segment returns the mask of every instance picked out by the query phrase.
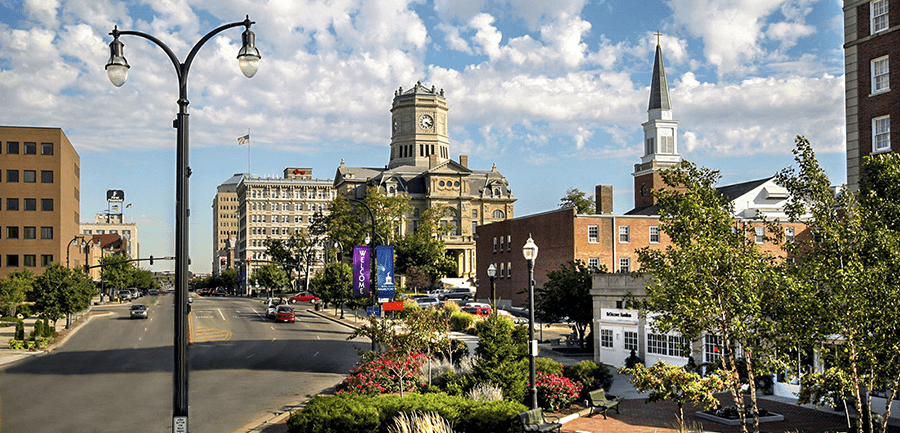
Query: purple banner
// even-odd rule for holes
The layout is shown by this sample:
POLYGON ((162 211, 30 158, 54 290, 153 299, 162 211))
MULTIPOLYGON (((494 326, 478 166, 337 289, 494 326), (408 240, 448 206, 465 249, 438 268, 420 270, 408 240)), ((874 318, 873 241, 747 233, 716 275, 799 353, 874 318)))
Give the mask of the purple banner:
POLYGON ((357 298, 370 296, 370 283, 371 261, 372 260, 370 248, 362 246, 355 246, 353 249, 353 296, 357 298))
POLYGON ((392 245, 376 246, 376 276, 377 296, 379 299, 390 298, 394 298, 395 294, 394 281, 394 251, 392 245))

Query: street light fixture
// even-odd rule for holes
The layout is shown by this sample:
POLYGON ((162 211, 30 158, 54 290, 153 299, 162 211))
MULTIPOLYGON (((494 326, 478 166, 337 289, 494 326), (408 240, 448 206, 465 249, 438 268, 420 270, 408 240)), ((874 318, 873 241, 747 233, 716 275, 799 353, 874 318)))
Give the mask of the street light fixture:
POLYGON ((209 32, 196 43, 182 63, 167 45, 155 37, 145 33, 136 31, 119 31, 116 25, 110 34, 114 38, 110 45, 110 56, 106 68, 110 81, 117 87, 121 87, 127 79, 129 66, 124 56, 124 45, 119 39, 119 35, 133 35, 147 39, 159 46, 167 55, 175 67, 179 86, 179 111, 173 125, 177 130, 176 165, 175 284, 174 349, 173 432, 188 432, 188 399, 187 386, 188 382, 187 351, 188 341, 187 316, 189 312, 187 288, 189 265, 188 225, 186 220, 189 216, 189 180, 191 170, 188 164, 189 142, 189 128, 187 108, 189 101, 187 95, 187 78, 193 59, 203 45, 215 35, 227 29, 240 26, 246 26, 242 38, 243 45, 237 56, 242 73, 249 78, 257 72, 260 55, 255 46, 255 37, 250 28, 253 23, 248 16, 244 20, 223 25, 209 32))
POLYGON ((535 358, 538 350, 537 343, 534 339, 534 264, 538 254, 538 248, 530 234, 523 248, 523 255, 527 262, 529 274, 528 288, 529 310, 529 350, 530 372, 530 383, 529 398, 532 410, 538 408, 537 401, 536 376, 535 358))
POLYGON ((341 243, 337 239, 334 243, 334 248, 338 249, 338 256, 337 256, 340 273, 339 274, 340 300, 340 319, 344 319, 344 311, 345 293, 343 285, 343 248, 341 243))
POLYGON ((487 273, 490 279, 491 301, 492 305, 492 309, 496 309, 496 301, 495 284, 495 280, 497 272, 496 266, 493 263, 488 266, 487 273))

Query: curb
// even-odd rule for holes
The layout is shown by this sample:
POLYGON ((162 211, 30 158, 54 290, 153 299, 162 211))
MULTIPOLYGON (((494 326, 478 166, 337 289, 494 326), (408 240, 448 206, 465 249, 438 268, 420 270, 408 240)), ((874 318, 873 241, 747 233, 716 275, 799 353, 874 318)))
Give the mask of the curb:
POLYGON ((333 322, 347 327, 353 329, 359 329, 359 327, 350 323, 345 322, 338 319, 314 310, 306 310, 310 313, 319 317, 333 322))

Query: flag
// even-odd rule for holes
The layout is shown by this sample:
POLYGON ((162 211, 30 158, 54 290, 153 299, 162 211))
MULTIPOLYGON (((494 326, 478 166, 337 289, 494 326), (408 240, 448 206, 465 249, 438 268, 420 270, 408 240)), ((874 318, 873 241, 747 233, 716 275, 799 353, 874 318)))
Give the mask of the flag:
POLYGON ((112 208, 113 211, 118 211, 119 209, 118 205, 113 205, 112 208))
POLYGON ((392 298, 395 296, 394 285, 394 257, 392 245, 376 246, 376 270, 377 292, 378 298, 392 298))
POLYGON ((248 144, 250 141, 250 136, 248 133, 247 135, 240 137, 237 140, 239 145, 248 144))
POLYGON ((370 295, 369 282, 370 282, 371 256, 369 248, 362 246, 353 246, 353 287, 352 292, 354 298, 367 297, 370 295))
POLYGON ((132 206, 132 204, 130 203, 125 206, 126 210, 127 208, 131 208, 132 206))

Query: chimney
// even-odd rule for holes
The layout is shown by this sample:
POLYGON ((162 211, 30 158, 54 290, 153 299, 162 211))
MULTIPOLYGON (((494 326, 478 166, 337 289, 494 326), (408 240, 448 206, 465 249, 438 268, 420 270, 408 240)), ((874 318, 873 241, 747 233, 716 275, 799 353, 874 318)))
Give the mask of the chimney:
POLYGON ((468 156, 466 155, 459 155, 459 162, 464 168, 468 168, 468 156))
POLYGON ((597 185, 595 188, 595 196, 596 214, 604 215, 613 214, 613 185, 597 185))

